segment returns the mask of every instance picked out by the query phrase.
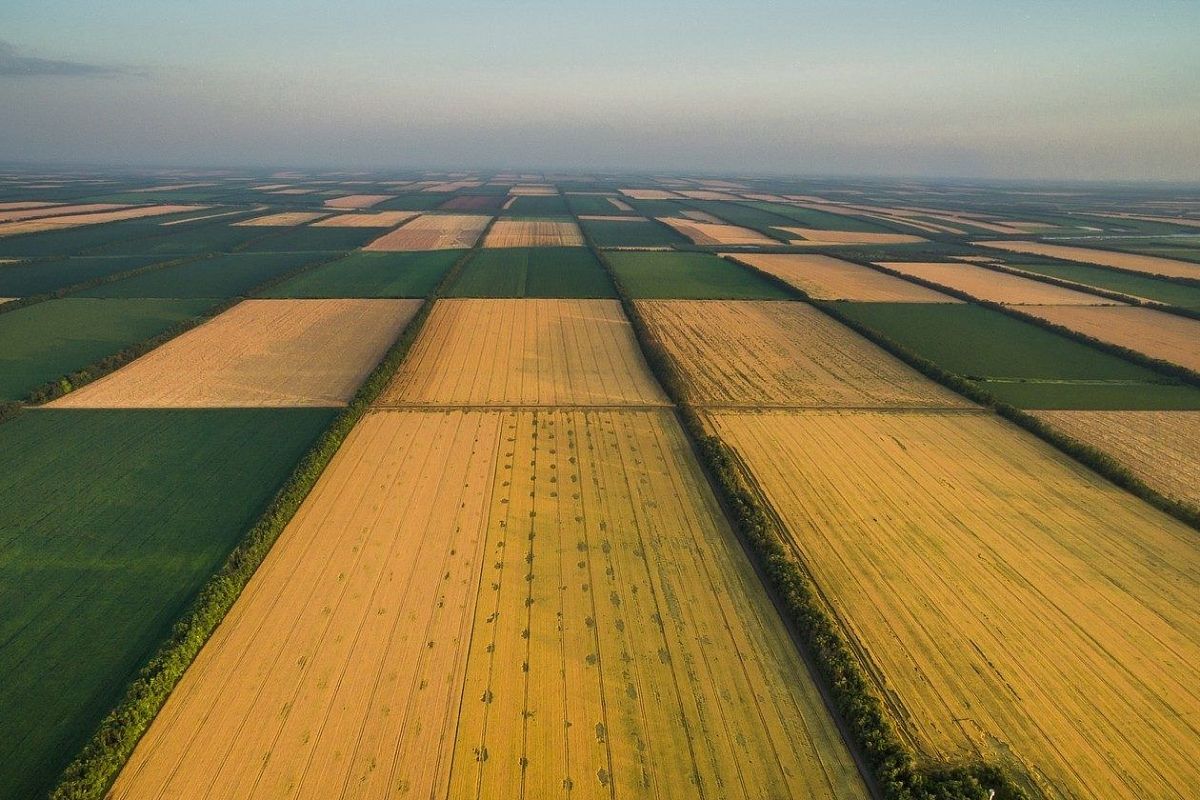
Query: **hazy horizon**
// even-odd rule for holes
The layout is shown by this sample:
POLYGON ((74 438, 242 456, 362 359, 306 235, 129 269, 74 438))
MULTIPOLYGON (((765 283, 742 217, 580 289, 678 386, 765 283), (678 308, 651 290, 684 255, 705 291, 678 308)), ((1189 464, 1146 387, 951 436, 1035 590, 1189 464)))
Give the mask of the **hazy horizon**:
POLYGON ((939 179, 1200 182, 1200 54, 1195 46, 1200 3, 1167 1, 1135 7, 1120 2, 984 3, 799 2, 768 9, 750 3, 615 2, 605 7, 544 3, 412 3, 400 9, 383 2, 207 4, 124 2, 99 12, 77 0, 0 8, 0 102, 11 111, 0 118, 0 162, 90 164, 148 168, 183 167, 350 169, 538 169, 939 179))

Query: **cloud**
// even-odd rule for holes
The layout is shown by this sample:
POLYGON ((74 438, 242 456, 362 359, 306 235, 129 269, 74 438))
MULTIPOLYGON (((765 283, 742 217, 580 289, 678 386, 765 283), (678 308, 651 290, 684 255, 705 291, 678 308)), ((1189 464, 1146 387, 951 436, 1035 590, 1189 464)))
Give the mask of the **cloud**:
POLYGON ((92 64, 71 61, 48 59, 20 55, 11 43, 0 40, 0 77, 65 76, 109 76, 130 74, 130 70, 124 67, 92 64))

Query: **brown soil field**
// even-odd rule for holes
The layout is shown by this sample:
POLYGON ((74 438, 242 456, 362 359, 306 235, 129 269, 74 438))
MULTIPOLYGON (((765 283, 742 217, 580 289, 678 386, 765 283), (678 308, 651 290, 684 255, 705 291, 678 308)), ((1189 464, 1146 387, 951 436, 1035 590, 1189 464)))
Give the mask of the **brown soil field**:
POLYGON ((910 234, 861 232, 855 231, 834 231, 791 226, 778 229, 802 238, 791 241, 791 245, 809 246, 832 245, 857 245, 914 243, 926 241, 924 238, 910 234))
POLYGON ((614 197, 608 198, 608 202, 614 206, 617 210, 625 212, 630 212, 634 211, 633 207, 624 201, 614 197))
POLYGON ((671 412, 447 412, 379 411, 362 419, 153 724, 112 789, 111 798, 226 797, 643 798, 688 795, 728 798, 861 798, 866 793, 785 630, 726 522, 671 412))
POLYGON ((356 213, 334 215, 313 223, 313 227, 376 227, 391 228, 416 216, 418 212, 408 211, 385 211, 383 212, 354 214, 356 213))
POLYGON ((793 407, 968 407, 967 401, 916 372, 857 334, 806 303, 783 301, 720 301, 652 300, 635 302, 652 333, 663 346, 682 375, 688 401, 701 405, 793 407))
POLYGON ((395 195, 363 194, 357 194, 332 198, 324 201, 324 205, 329 208, 340 209, 356 209, 367 208, 386 200, 391 199, 395 195))
POLYGON ((1160 257, 1030 241, 988 241, 974 243, 979 246, 1105 266, 1163 276, 1200 279, 1200 264, 1160 257))
POLYGON ((370 251, 417 251, 466 248, 472 247, 492 218, 484 215, 424 214, 415 219, 369 243, 362 249, 370 251))
POLYGON ((182 205, 158 205, 154 206, 141 206, 94 213, 74 214, 5 223, 0 223, 0 236, 64 229, 74 227, 170 214, 186 211, 201 210, 208 206, 182 205))
POLYGON ((1122 491, 1039 440, 991 414, 828 412, 709 414, 712 426, 736 451, 752 480, 773 507, 789 539, 876 681, 892 718, 902 734, 933 759, 985 758, 1023 770, 1054 800, 1188 797, 1199 780, 1200 687, 1200 554, 1194 531, 1122 491))
POLYGON ((661 405, 668 401, 650 372, 617 300, 500 299, 442 299, 437 301, 407 359, 378 403, 482 406, 529 405, 661 405))
POLYGON ((113 210, 130 207, 126 204, 97 203, 92 204, 62 205, 16 209, 0 211, 0 222, 12 222, 24 220, 41 219, 74 214, 87 214, 113 210))
POLYGON ((970 264, 956 263, 879 262, 883 267, 963 292, 981 300, 1005 304, 1022 305, 1026 304, 1111 306, 1122 304, 1098 295, 1069 289, 1034 279, 1025 278, 970 264))
POLYGON ((1200 411, 1038 411, 1032 413, 1075 438, 1093 446, 1111 456, 1160 493, 1200 508, 1200 411))
POLYGON ((282 300, 245 300, 224 313, 170 341, 120 369, 49 404, 57 408, 156 408, 341 406, 346 404, 419 307, 422 301, 386 299, 282 300))
POLYGON ((780 246, 780 242, 753 230, 729 224, 700 222, 685 218, 662 217, 657 220, 670 226, 697 245, 739 245, 780 246))
POLYGON ((521 219, 500 219, 494 223, 483 243, 484 248, 538 247, 547 246, 582 246, 584 242, 581 231, 574 221, 531 220, 521 219))
POLYGON ((680 199, 681 195, 669 190, 653 189, 619 189, 620 193, 631 199, 638 200, 655 200, 680 199))
POLYGON ((292 227, 308 223, 326 216, 325 212, 281 212, 232 223, 236 226, 292 227))
POLYGON ((1056 306, 1021 306, 1018 310, 1079 332, 1096 339, 1114 344, 1200 372, 1200 321, 1144 307, 1114 306, 1106 307, 1056 306))
POLYGON ((869 302, 942 303, 959 303, 963 301, 861 265, 824 255, 787 254, 732 253, 723 255, 772 275, 799 289, 812 298, 822 300, 843 300, 869 302))

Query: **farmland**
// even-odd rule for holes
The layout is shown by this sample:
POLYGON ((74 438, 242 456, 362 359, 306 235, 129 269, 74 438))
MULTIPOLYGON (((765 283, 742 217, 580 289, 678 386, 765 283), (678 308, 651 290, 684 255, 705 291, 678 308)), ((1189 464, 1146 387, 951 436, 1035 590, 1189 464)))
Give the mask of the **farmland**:
POLYGON ((668 248, 673 245, 688 241, 673 229, 658 222, 639 217, 616 219, 607 216, 610 212, 606 212, 606 219, 585 219, 580 221, 584 230, 597 246, 608 248, 668 248))
POLYGON ((1155 275, 1187 278, 1200 280, 1200 264, 1161 257, 1071 246, 1022 241, 1003 242, 989 241, 981 244, 987 247, 1005 250, 1011 252, 1044 256, 1069 261, 1074 261, 1155 275))
POLYGON ((523 220, 501 219, 495 222, 485 238, 483 246, 489 248, 562 247, 579 246, 583 244, 582 236, 578 227, 574 222, 562 220, 523 220))
POLYGON ((880 262, 886 268, 970 295, 975 298, 995 303, 1025 305, 1116 305, 1115 301, 1096 295, 968 264, 917 262, 880 262))
POLYGON ((1181 317, 1147 308, 1135 307, 1081 308, 1061 306, 1032 306, 1021 308, 1024 312, 1091 337, 1123 347, 1200 372, 1200 321, 1181 317))
POLYGON ((426 215, 420 216, 397 229, 372 241, 363 248, 368 251, 414 251, 468 248, 472 246, 492 218, 487 216, 471 215, 426 215))
POLYGON ((621 280, 636 298, 688 299, 783 299, 788 297, 783 290, 746 268, 708 253, 646 253, 612 252, 607 256, 621 280))
POLYGON ((797 288, 809 297, 820 300, 845 300, 866 302, 953 303, 961 301, 919 285, 882 273, 869 267, 829 256, 801 254, 767 254, 739 253, 726 256, 774 276, 797 288))
POLYGON ((1015 259, 1010 266, 1016 269, 1063 280, 1117 292, 1169 305, 1200 309, 1200 287, 1186 285, 1110 269, 1070 263, 1026 263, 1015 259))
POLYGON ((714 427, 739 453, 754 483, 778 513, 792 547, 801 553, 845 630, 878 679, 891 718, 920 751, 934 758, 984 757, 1026 773, 1048 797, 1127 798, 1181 796, 1200 776, 1194 754, 1200 588, 1200 560, 1193 531, 1140 503, 1018 430, 989 416, 830 411, 783 414, 720 414, 709 416, 714 427))
POLYGON ((445 273, 463 254, 463 250, 438 250, 425 252, 368 252, 358 251, 302 273, 265 291, 263 296, 284 298, 389 297, 421 297, 429 293, 445 273))
POLYGON ((589 250, 581 247, 533 247, 524 248, 485 249, 477 253, 468 263, 459 279, 450 289, 449 295, 463 297, 559 297, 602 298, 614 296, 612 284, 599 263, 589 250))
POLYGON ((78 296, 100 298, 219 298, 240 296, 260 284, 296 270, 309 263, 324 260, 328 257, 320 253, 296 252, 275 253, 237 253, 190 261, 179 265, 153 270, 85 290, 78 296))

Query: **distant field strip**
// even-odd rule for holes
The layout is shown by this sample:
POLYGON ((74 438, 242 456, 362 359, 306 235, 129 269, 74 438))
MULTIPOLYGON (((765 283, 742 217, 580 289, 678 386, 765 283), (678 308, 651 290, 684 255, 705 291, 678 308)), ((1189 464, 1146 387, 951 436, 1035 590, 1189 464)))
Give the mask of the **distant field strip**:
POLYGON ((338 209, 351 209, 366 208, 377 204, 383 201, 391 199, 395 195, 367 194, 359 194, 357 195, 349 195, 325 200, 324 204, 327 208, 338 209))
POLYGON ((340 214, 313 222, 313 227, 374 227, 389 228, 397 225, 416 216, 418 212, 410 211, 383 211, 385 212, 340 214))
POLYGON ((630 798, 688 796, 731 798, 860 798, 866 793, 806 671, 694 461, 684 436, 669 411, 375 412, 361 421, 140 743, 111 792, 112 798, 239 797, 630 798))
POLYGON ((1116 302, 1100 296, 969 264, 953 263, 879 262, 886 268, 962 292, 984 301, 1008 304, 1083 305, 1081 306, 1120 305, 1116 302))
POLYGON ((466 406, 499 405, 661 405, 668 402, 648 368, 617 300, 501 299, 439 299, 400 371, 380 398, 379 404, 425 404, 466 406))
POLYGON ((367 244, 363 249, 369 251, 414 251, 471 248, 492 218, 488 216, 447 214, 443 215, 425 214, 367 244))
POLYGON ((232 223, 236 227, 243 227, 247 226, 258 227, 291 227, 308 223, 326 216, 326 212, 279 212, 232 223))
POLYGON ((124 204, 104 203, 93 203, 89 204, 40 206, 34 203, 31 207, 19 208, 8 208, 0 209, 0 223, 12 222, 33 219, 43 219, 57 216, 86 214, 125 208, 124 204))
POLYGON ((1071 436, 1108 454, 1160 493, 1200 508, 1200 411, 1044 411, 1035 415, 1071 436))
POLYGON ((52 406, 73 408, 246 407, 344 406, 420 306, 420 300, 369 300, 347 299, 315 300, 245 300, 210 321, 170 341, 119 370, 55 401, 52 406))
POLYGON ((790 241, 792 245, 809 246, 832 245, 874 245, 916 243, 927 241, 920 237, 908 234, 829 230, 789 226, 778 229, 801 238, 790 241))
POLYGON ((824 255, 735 253, 726 255, 776 277, 799 289, 812 298, 822 300, 842 300, 874 302, 939 303, 959 303, 964 301, 861 265, 824 255))
POLYGON ((584 242, 578 225, 572 221, 538 220, 520 220, 500 219, 493 225, 484 241, 484 248, 549 247, 582 246, 584 242))
POLYGON ((1148 308, 1127 306, 1099 308, 1062 306, 1031 306, 1018 309, 1024 312, 1079 332, 1096 339, 1114 344, 1200 372, 1200 321, 1148 308))
POLYGON ((156 206, 144 206, 92 213, 73 214, 37 219, 0 223, 0 237, 18 234, 60 230, 90 225, 136 219, 152 216, 160 216, 182 212, 202 210, 208 206, 180 205, 158 205, 156 206))
POLYGON ((734 447, 878 683, 895 723, 919 749, 935 758, 983 758, 1020 766, 1041 780, 1049 798, 1187 798, 1200 778, 1200 556, 1194 531, 1120 490, 1038 440, 994 416, 829 411, 709 414, 717 434, 734 447))
POLYGON ((1159 275, 1200 279, 1200 264, 1161 257, 1029 241, 988 241, 975 243, 979 246, 1087 263, 1159 275))
POLYGON ((638 301, 637 306, 654 336, 660 341, 682 374, 689 401, 700 405, 796 407, 969 407, 961 397, 930 380, 807 303, 780 301, 638 301))
POLYGON ((657 220, 668 225, 698 245, 741 245, 778 246, 782 243, 754 230, 720 222, 708 222, 684 218, 662 217, 657 220))

